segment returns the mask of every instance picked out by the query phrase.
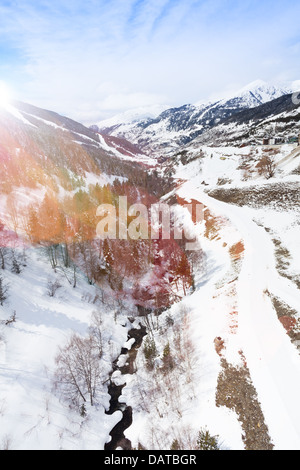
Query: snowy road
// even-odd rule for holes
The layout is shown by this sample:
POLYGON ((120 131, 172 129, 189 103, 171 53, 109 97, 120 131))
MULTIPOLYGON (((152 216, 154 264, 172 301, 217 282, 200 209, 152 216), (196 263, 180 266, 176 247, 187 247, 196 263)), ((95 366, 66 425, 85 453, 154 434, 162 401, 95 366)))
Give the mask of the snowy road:
POLYGON ((245 254, 242 269, 238 281, 237 294, 239 322, 238 334, 247 362, 269 430, 271 438, 276 450, 294 449, 300 451, 300 408, 299 404, 300 382, 300 356, 278 319, 277 315, 267 291, 274 294, 293 308, 299 310, 300 302, 300 292, 293 283, 280 276, 277 271, 273 244, 266 231, 252 220, 251 209, 238 207, 215 200, 189 182, 180 189, 179 193, 186 198, 193 198, 204 204, 218 216, 226 217, 240 233, 245 245, 245 254))

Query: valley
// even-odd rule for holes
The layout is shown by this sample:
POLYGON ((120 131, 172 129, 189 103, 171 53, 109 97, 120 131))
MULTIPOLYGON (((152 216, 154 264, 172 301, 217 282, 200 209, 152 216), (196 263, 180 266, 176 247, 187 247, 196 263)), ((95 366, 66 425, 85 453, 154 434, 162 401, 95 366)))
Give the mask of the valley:
POLYGON ((299 187, 300 147, 289 138, 299 134, 299 106, 293 103, 289 91, 255 82, 232 98, 209 104, 191 105, 164 110, 157 116, 137 121, 87 127, 66 117, 19 102, 8 105, 0 114, 0 281, 0 449, 139 450, 202 450, 202 434, 206 431, 220 450, 300 450, 300 419, 298 401, 300 385, 300 348, 299 187), (157 203, 170 205, 183 232, 183 237, 175 237, 176 224, 173 220, 167 237, 163 220, 151 224, 151 208, 157 203), (98 206, 113 208, 118 223, 115 237, 99 238, 96 231, 99 218, 98 206), (204 207, 204 216, 199 221, 186 205, 204 207), (265 136, 283 139, 279 145, 262 144, 265 136), (127 198, 129 211, 125 218, 121 211, 121 198, 127 198), (186 241, 193 239, 195 248, 189 250, 186 241), (129 231, 136 236, 124 237, 129 231), (151 239, 150 233, 161 234, 151 239))

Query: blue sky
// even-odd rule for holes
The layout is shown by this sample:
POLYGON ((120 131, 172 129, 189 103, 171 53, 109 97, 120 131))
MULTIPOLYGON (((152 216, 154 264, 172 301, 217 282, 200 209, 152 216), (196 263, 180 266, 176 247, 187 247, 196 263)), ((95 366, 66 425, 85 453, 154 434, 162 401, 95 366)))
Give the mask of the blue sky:
POLYGON ((235 0, 80 0, 0 0, 0 80, 6 81, 14 91, 16 98, 65 114, 88 124, 132 108, 164 104, 176 106, 222 96, 257 79, 262 79, 276 84, 298 80, 300 76, 300 35, 298 23, 300 4, 299 0, 235 0))

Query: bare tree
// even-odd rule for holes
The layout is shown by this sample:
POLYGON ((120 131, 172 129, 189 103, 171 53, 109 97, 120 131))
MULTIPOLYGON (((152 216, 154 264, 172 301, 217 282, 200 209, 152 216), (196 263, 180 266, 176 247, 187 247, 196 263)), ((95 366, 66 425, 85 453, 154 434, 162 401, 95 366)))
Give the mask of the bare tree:
POLYGON ((46 247, 50 263, 51 266, 55 273, 58 266, 58 249, 59 245, 57 244, 50 244, 47 248, 46 247))
POLYGON ((21 272, 21 266, 15 255, 14 250, 12 250, 12 264, 11 271, 16 274, 20 274, 21 272))
POLYGON ((6 251, 7 251, 5 246, 4 225, 0 220, 0 263, 1 261, 0 266, 3 271, 5 268, 5 263, 6 251))
POLYGON ((62 287, 62 286, 58 280, 53 281, 49 280, 48 279, 47 288, 47 293, 49 296, 50 297, 54 297, 58 289, 62 287))
POLYGON ((82 338, 75 334, 73 334, 69 342, 64 348, 60 348, 59 352, 56 358, 56 363, 57 367, 55 375, 55 383, 57 388, 60 389, 65 398, 78 406, 89 401, 92 407, 96 397, 97 390, 101 382, 100 365, 99 356, 95 350, 95 346, 92 337, 82 338))
POLYGON ((17 319, 16 312, 15 310, 12 315, 11 315, 9 319, 1 321, 1 324, 7 326, 8 326, 16 322, 17 319))
POLYGON ((91 324, 89 330, 92 340, 94 343, 94 345, 98 352, 98 356, 100 359, 103 355, 103 340, 102 333, 103 325, 103 321, 101 312, 95 311, 92 313, 91 324))
POLYGON ((7 300, 8 296, 8 285, 6 284, 5 283, 2 277, 0 275, 0 305, 3 306, 4 302, 7 300))
POLYGON ((10 223, 15 233, 17 233, 17 232, 20 227, 20 215, 22 211, 18 208, 16 195, 12 192, 8 194, 7 198, 6 207, 6 211, 10 221, 10 223))
POLYGON ((3 451, 7 451, 11 450, 12 444, 12 440, 11 436, 10 436, 6 434, 2 439, 2 442, 0 446, 0 450, 3 451))
POLYGON ((258 171, 259 174, 264 176, 267 180, 268 179, 272 178, 275 174, 276 168, 276 164, 275 157, 272 155, 266 155, 268 156, 263 156, 257 165, 258 171))
POLYGON ((3 271, 5 268, 5 259, 6 249, 4 247, 0 247, 0 266, 3 271))

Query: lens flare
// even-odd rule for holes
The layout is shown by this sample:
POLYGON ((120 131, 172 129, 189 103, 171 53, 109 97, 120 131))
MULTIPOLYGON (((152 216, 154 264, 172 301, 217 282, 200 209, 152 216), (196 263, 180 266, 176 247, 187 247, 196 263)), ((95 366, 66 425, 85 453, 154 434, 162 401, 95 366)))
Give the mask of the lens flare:
POLYGON ((11 92, 8 86, 5 82, 1 81, 0 82, 0 108, 6 108, 10 103, 12 98, 11 96, 11 92))

